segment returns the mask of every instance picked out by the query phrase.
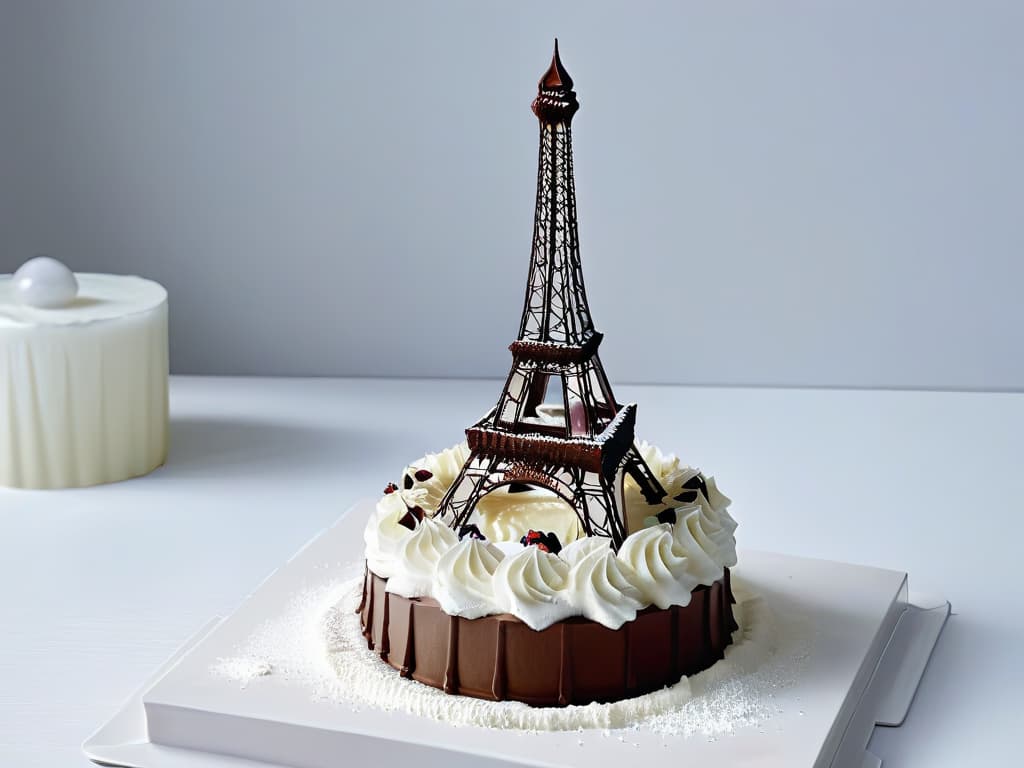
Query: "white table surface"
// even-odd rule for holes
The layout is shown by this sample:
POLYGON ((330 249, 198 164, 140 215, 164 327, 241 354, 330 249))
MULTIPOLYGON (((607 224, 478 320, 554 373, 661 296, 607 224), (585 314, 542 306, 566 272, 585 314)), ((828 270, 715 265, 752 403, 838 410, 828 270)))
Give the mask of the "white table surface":
MULTIPOLYGON (((488 381, 222 379, 172 378, 172 446, 167 466, 147 477, 111 486, 58 492, 0 490, 0 760, 4 766, 85 766, 78 745, 184 640, 214 614, 230 611, 259 581, 358 498, 376 495, 410 460, 458 441, 463 428, 494 404, 501 383, 488 381)), ((618 386, 618 399, 639 401, 638 434, 714 474, 733 501, 742 546, 908 570, 912 589, 946 596, 954 608, 904 727, 877 733, 872 748, 891 766, 1015 765, 1024 715, 1024 559, 1020 546, 1024 529, 1024 394, 987 394, 618 386)))

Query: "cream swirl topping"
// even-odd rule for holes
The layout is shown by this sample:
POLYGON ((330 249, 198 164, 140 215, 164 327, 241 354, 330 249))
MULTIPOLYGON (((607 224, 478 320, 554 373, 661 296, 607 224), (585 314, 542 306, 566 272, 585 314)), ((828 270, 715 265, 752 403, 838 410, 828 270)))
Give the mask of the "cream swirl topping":
POLYGON ((637 574, 637 585, 647 602, 663 609, 676 605, 685 606, 689 604, 691 593, 698 583, 688 569, 688 559, 676 546, 673 534, 675 527, 667 522, 641 530, 627 537, 618 554, 619 559, 637 574))
POLYGON ((437 562, 434 595, 445 612, 451 615, 473 619, 501 612, 494 597, 494 574, 505 555, 500 549, 482 540, 467 537, 443 554, 437 562))
POLYGON ((402 542, 413 532, 398 522, 406 515, 408 502, 415 502, 420 496, 408 492, 400 493, 385 494, 377 504, 374 514, 370 517, 364 530, 365 555, 369 569, 383 578, 390 578, 396 572, 398 555, 402 542))
POLYGON ((549 494, 535 492, 511 494, 509 499, 494 497, 494 508, 478 507, 480 526, 490 541, 469 538, 461 543, 445 521, 432 517, 441 498, 454 481, 469 451, 464 443, 412 462, 401 482, 412 487, 384 495, 364 530, 368 568, 389 581, 388 590, 409 597, 434 596, 447 613, 472 618, 507 611, 537 630, 569 616, 581 615, 611 628, 619 627, 646 606, 689 605, 691 591, 700 584, 710 585, 736 563, 735 521, 728 512, 730 501, 711 478, 642 442, 639 450, 668 493, 666 504, 676 504, 676 524, 663 523, 644 528, 652 509, 627 478, 626 501, 630 533, 616 556, 607 539, 592 537, 568 543, 557 556, 534 546, 519 548, 513 536, 522 525, 562 533, 547 510, 552 504, 549 494), (417 505, 427 514, 412 530, 399 523, 417 505), (680 505, 673 497, 683 495, 690 500, 680 505), (531 518, 535 506, 542 519, 531 518), (506 514, 514 509, 515 519, 506 514))
POLYGON ((409 483, 412 489, 423 489, 426 493, 419 505, 431 514, 436 512, 444 495, 458 476, 470 453, 466 441, 433 454, 427 454, 406 467, 403 473, 402 484, 409 483), (422 480, 417 478, 417 472, 425 470, 430 476, 422 480))
POLYGON ((738 525, 727 510, 731 500, 719 491, 713 477, 708 477, 705 483, 709 495, 699 492, 697 500, 701 509, 702 527, 717 549, 717 560, 725 567, 734 567, 737 562, 735 531, 738 525))
POLYGON ((565 592, 569 571, 569 565, 556 555, 542 551, 538 546, 526 546, 519 552, 505 557, 499 564, 494 575, 494 596, 498 608, 516 616, 533 629, 540 630, 576 613, 576 609, 568 601, 565 592))
POLYGON ((416 526, 408 537, 401 541, 397 553, 395 573, 388 580, 387 591, 406 597, 433 596, 434 576, 435 569, 442 555, 448 551, 458 543, 458 538, 451 529, 431 517, 424 517, 416 526))
POLYGON ((585 617, 612 629, 619 629, 625 622, 634 620, 637 612, 646 605, 643 595, 636 585, 637 575, 629 565, 617 558, 611 547, 610 540, 592 537, 578 540, 565 547, 560 554, 570 567, 566 590, 569 602, 585 617))
POLYGON ((675 554, 683 557, 685 561, 685 569, 696 584, 710 584, 723 576, 723 564, 717 560, 718 548, 704 529, 704 520, 701 507, 678 507, 676 524, 672 526, 673 534, 673 550, 675 554))

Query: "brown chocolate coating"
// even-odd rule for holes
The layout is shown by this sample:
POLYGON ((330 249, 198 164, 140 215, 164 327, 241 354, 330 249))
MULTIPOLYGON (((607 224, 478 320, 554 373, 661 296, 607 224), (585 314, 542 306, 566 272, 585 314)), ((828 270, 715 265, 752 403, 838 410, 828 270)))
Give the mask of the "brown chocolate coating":
POLYGON ((706 669, 722 658, 737 625, 732 612, 733 599, 728 568, 719 582, 694 589, 689 606, 660 609, 652 606, 639 612, 636 618, 615 631, 582 617, 572 617, 538 632, 508 613, 473 620, 447 615, 432 598, 407 598, 386 592, 387 581, 366 568, 362 600, 358 609, 368 647, 402 675, 451 693, 489 700, 516 700, 535 706, 561 706, 616 701, 654 691, 706 669))

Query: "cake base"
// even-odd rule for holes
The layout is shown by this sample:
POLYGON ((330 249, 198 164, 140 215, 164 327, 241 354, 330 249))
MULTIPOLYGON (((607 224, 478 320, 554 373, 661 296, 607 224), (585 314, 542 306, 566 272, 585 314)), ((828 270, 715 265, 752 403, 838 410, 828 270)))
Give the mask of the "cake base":
POLYGON ((533 706, 562 706, 616 701, 655 691, 704 670, 721 660, 737 626, 732 613, 733 598, 728 568, 716 583, 694 589, 689 605, 662 610, 652 606, 639 612, 635 619, 614 630, 582 617, 569 618, 537 632, 513 615, 503 614, 471 619, 447 615, 432 598, 406 598, 386 591, 387 580, 365 569, 362 598, 358 611, 369 648, 404 676, 451 693, 495 701, 520 701, 533 706))
MULTIPOLYGON (((779 625, 779 653, 783 653, 796 634, 815 638, 794 680, 771 693, 771 715, 761 728, 744 726, 716 738, 666 736, 649 729, 532 732, 454 726, 399 711, 347 707, 314 698, 303 682, 272 675, 253 679, 247 686, 209 674, 216 660, 233 655, 265 623, 285 613, 291 600, 303 590, 358 575, 351 567, 361 555, 361 529, 373 501, 357 506, 268 578, 232 616, 206 629, 151 679, 114 718, 84 744, 85 753, 97 763, 152 768, 226 768, 260 764, 312 768, 335 766, 342 753, 348 762, 378 765, 412 761, 421 766, 583 765, 600 768, 641 761, 651 768, 689 764, 853 768, 880 763, 864 750, 876 723, 901 723, 949 610, 941 600, 922 609, 908 600, 905 573, 743 550, 734 577, 757 590, 779 625), (800 617, 811 618, 809 629, 800 617)), ((522 706, 513 704, 478 703, 482 706, 522 706)))

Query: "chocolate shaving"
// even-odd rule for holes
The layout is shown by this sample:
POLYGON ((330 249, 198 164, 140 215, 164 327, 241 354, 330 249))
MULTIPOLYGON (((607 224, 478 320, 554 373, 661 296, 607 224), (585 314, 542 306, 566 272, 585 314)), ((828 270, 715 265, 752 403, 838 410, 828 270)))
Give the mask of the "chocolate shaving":
POLYGON ((683 488, 701 491, 706 497, 709 495, 704 477, 699 473, 698 473, 683 483, 683 488))
POLYGON ((460 527, 458 536, 460 541, 467 537, 467 536, 472 539, 482 540, 486 540, 486 536, 481 532, 476 524, 468 524, 460 527))
POLYGON ((413 531, 423 518, 425 514, 424 510, 418 506, 408 507, 406 513, 402 518, 398 520, 399 524, 413 531))
POLYGON ((675 509, 671 508, 666 508, 655 517, 659 523, 668 523, 674 525, 677 520, 677 514, 675 509))

